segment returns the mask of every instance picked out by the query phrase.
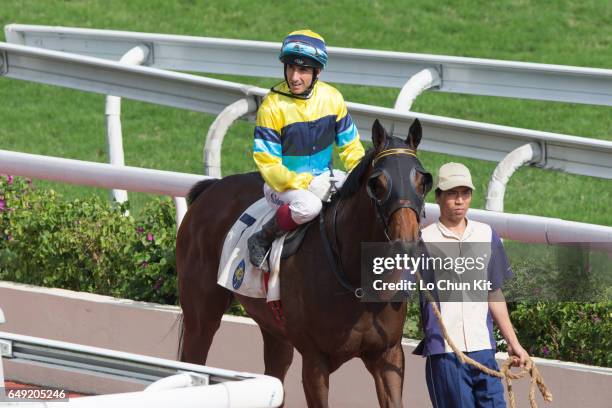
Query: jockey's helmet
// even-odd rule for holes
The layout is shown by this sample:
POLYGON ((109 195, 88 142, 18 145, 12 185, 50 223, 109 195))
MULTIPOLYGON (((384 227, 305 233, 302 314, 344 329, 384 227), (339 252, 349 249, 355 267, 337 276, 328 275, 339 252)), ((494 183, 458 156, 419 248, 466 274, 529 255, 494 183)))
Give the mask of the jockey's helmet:
POLYGON ((287 35, 283 41, 279 56, 279 60, 285 64, 290 64, 321 69, 325 68, 328 59, 326 47, 324 39, 318 34, 310 30, 298 30, 287 35))

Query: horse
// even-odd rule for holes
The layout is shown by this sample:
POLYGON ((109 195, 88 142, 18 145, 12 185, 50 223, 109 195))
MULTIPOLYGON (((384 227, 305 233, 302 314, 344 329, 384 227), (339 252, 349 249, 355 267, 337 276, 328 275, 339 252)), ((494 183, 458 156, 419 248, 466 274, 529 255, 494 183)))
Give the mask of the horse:
POLYGON ((265 373, 283 381, 292 361, 295 347, 303 357, 302 378, 308 407, 328 407, 329 375, 345 362, 356 357, 361 358, 374 379, 378 401, 381 407, 401 407, 404 372, 404 356, 401 343, 406 312, 406 301, 380 302, 364 302, 359 299, 360 265, 360 242, 415 242, 420 239, 419 225, 427 192, 431 189, 432 177, 422 166, 415 154, 423 133, 418 119, 411 125, 406 140, 390 136, 377 119, 372 128, 373 146, 350 173, 325 210, 320 222, 309 227, 298 251, 282 261, 280 287, 284 324, 278 324, 264 299, 250 298, 236 294, 217 284, 217 274, 224 237, 239 215, 251 204, 263 196, 263 180, 258 173, 233 175, 221 179, 200 181, 192 187, 188 197, 189 207, 178 232, 176 251, 179 297, 183 313, 183 332, 180 356, 182 361, 204 364, 223 314, 236 298, 259 326, 263 337, 265 373), (327 253, 334 256, 333 261, 322 256, 325 240, 333 242, 327 253))

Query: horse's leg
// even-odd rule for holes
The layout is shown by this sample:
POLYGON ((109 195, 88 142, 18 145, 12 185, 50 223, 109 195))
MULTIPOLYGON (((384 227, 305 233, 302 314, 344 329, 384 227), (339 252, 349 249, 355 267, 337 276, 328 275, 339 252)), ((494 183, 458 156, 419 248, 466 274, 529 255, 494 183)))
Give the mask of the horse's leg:
POLYGON ((199 299, 199 302, 191 301, 192 308, 188 308, 183 304, 183 340, 181 357, 181 361, 198 364, 205 364, 213 338, 220 325, 222 317, 224 313, 230 305, 232 298, 232 293, 226 289, 218 285, 211 285, 204 293, 193 291, 186 296, 198 296, 191 299, 199 299))
POLYGON ((293 359, 294 348, 292 344, 285 339, 279 338, 264 328, 260 326, 264 344, 264 352, 265 374, 276 377, 283 383, 284 379, 293 359))
POLYGON ((404 373, 404 365, 405 363, 403 349, 400 341, 394 347, 387 349, 383 354, 369 355, 361 356, 367 368, 374 377, 378 400, 381 407, 402 407, 402 396, 404 373))
POLYGON ((302 355, 302 376, 303 386, 307 402, 309 408, 328 408, 329 379, 330 371, 331 371, 329 359, 320 353, 307 353, 302 355))

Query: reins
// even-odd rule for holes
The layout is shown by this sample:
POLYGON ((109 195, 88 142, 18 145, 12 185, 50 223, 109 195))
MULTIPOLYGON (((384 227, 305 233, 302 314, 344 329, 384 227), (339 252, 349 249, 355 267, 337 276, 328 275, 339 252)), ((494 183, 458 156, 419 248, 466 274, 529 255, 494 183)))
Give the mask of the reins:
MULTIPOLYGON (((352 285, 348 278, 344 272, 342 266, 341 257, 339 253, 334 256, 333 250, 326 231, 325 220, 326 207, 319 213, 319 226, 321 238, 328 263, 340 285, 346 290, 354 294, 356 298, 361 299, 364 294, 363 288, 352 285)), ((405 148, 392 148, 383 150, 376 155, 371 162, 371 166, 375 166, 377 161, 385 157, 393 155, 408 155, 416 158, 416 150, 405 148)), ((389 241, 388 226, 380 205, 373 197, 378 218, 383 225, 385 235, 389 241)), ((332 231, 334 240, 337 248, 336 219, 340 198, 331 204, 334 207, 332 217, 332 231)), ((330 170, 333 175, 333 169, 330 170)))
MULTIPOLYGON (((325 207, 319 214, 319 227, 322 242, 328 263, 334 274, 337 280, 343 288, 349 292, 353 293, 356 298, 361 299, 363 296, 363 289, 360 287, 354 287, 348 279, 342 268, 340 255, 334 256, 332 248, 326 231, 325 218, 325 207), (337 265, 339 261, 341 265, 337 265)), ((335 223, 337 212, 338 202, 341 200, 337 200, 334 204, 334 212, 332 217, 334 237, 336 239, 335 228, 335 223)))

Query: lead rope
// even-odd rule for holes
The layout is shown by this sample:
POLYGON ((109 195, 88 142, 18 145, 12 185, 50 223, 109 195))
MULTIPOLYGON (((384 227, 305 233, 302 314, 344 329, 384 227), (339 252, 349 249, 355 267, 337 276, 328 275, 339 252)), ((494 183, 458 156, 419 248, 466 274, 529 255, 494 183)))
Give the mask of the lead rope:
MULTIPOLYGON (((543 398, 547 402, 552 402, 553 398, 551 393, 545 384, 543 378, 535 364, 531 358, 529 358, 526 367, 516 374, 510 370, 513 363, 513 358, 509 357, 502 365, 500 371, 494 370, 476 361, 463 353, 454 343, 450 337, 444 324, 442 318, 440 311, 432 294, 426 289, 424 289, 425 296, 431 305, 446 342, 447 342, 455 354, 462 363, 466 363, 478 369, 486 374, 505 380, 508 392, 508 396, 510 408, 516 408, 516 403, 512 384, 512 380, 523 378, 528 374, 531 376, 531 381, 529 395, 529 400, 531 408, 538 408, 535 398, 536 390, 537 385, 543 398)), ((421 287, 422 278, 419 270, 416 270, 416 277, 419 282, 419 287, 421 287)))

